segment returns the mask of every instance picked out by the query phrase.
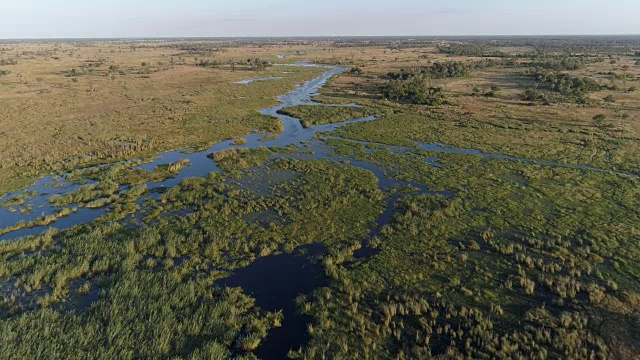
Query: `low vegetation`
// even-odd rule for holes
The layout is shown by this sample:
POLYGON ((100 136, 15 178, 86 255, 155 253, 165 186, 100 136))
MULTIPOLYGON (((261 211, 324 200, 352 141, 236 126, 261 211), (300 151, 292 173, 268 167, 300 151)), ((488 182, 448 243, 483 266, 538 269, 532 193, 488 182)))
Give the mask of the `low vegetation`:
POLYGON ((242 170, 251 167, 259 167, 274 154, 266 148, 248 149, 244 149, 232 148, 207 155, 208 157, 214 160, 217 164, 219 168, 227 171, 234 170, 242 170))
POLYGON ((293 117, 300 120, 303 127, 308 128, 314 126, 342 122, 353 119, 379 115, 379 111, 366 107, 337 106, 309 105, 288 107, 278 111, 281 114, 293 117))

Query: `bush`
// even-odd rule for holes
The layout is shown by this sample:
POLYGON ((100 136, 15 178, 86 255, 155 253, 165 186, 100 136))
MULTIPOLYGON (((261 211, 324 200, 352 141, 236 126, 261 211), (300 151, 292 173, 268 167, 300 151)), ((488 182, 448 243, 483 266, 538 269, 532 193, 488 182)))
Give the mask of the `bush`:
POLYGON ((16 59, 0 59, 0 65, 17 65, 18 63, 16 59))
POLYGON ((530 88, 524 92, 521 96, 522 99, 528 101, 548 101, 548 99, 547 95, 543 92, 536 89, 530 88))
POLYGON ((496 86, 492 86, 490 91, 486 92, 484 95, 487 97, 496 97, 498 93, 501 89, 500 88, 496 86))

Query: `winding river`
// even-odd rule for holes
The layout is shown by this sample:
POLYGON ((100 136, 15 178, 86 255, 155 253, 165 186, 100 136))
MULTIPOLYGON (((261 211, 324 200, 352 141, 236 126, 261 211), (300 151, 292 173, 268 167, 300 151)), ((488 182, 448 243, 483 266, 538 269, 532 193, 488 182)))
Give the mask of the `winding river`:
MULTIPOLYGON (((233 148, 283 147, 309 141, 319 132, 329 132, 347 124, 359 121, 372 121, 374 117, 355 119, 349 121, 307 128, 303 128, 299 120, 285 115, 278 114, 279 110, 292 106, 313 104, 312 97, 316 95, 329 78, 344 72, 347 68, 302 63, 289 66, 314 66, 328 69, 323 75, 299 86, 293 91, 279 97, 279 105, 259 111, 263 114, 276 117, 282 120, 284 127, 284 132, 274 139, 266 139, 267 134, 252 134, 244 137, 248 143, 239 146, 233 145, 234 140, 226 140, 213 145, 205 151, 191 152, 185 149, 156 155, 154 161, 138 166, 138 167, 152 172, 157 166, 173 163, 183 159, 189 160, 191 164, 174 177, 161 182, 146 182, 150 194, 155 189, 174 187, 185 178, 205 176, 210 173, 221 171, 207 155, 211 153, 233 148)), ((51 196, 67 194, 80 189, 82 185, 67 180, 69 174, 43 177, 35 185, 11 194, 7 194, 0 204, 7 201, 13 197, 30 191, 36 194, 19 207, 32 209, 24 214, 16 211, 18 207, 10 207, 0 208, 0 230, 24 222, 29 223, 47 216, 55 214, 63 209, 51 205, 48 201, 51 196)), ((47 228, 53 226, 61 230, 67 229, 77 225, 91 222, 107 213, 108 206, 99 209, 79 208, 76 212, 61 218, 46 226, 25 228, 2 235, 0 241, 13 239, 24 236, 40 234, 47 228)), ((249 85, 254 81, 274 81, 278 79, 247 79, 242 85, 249 85)))

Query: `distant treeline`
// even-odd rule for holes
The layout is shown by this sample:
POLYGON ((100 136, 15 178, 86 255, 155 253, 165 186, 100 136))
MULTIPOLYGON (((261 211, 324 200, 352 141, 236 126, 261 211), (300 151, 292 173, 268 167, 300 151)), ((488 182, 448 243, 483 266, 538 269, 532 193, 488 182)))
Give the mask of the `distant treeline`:
POLYGON ((211 55, 214 53, 225 51, 225 49, 221 48, 225 45, 218 43, 210 43, 206 42, 198 43, 187 42, 185 43, 171 44, 163 45, 162 47, 175 49, 187 52, 188 54, 197 55, 211 55))
POLYGON ((248 69, 256 71, 261 71, 273 65, 270 62, 256 58, 254 59, 248 59, 245 61, 238 61, 231 59, 225 63, 221 62, 217 60, 204 59, 200 60, 196 63, 197 66, 214 68, 227 67, 231 68, 232 70, 241 69, 248 69))
POLYGON ((508 55, 492 46, 488 46, 483 44, 451 44, 447 46, 440 45, 437 49, 440 53, 445 54, 456 56, 464 56, 487 57, 508 57, 508 55))
POLYGON ((586 64, 598 61, 597 58, 589 56, 581 56, 566 54, 568 55, 549 55, 542 53, 531 57, 531 61, 530 66, 546 69, 559 71, 566 70, 577 70, 583 68, 586 64))
POLYGON ((515 60, 510 59, 506 60, 490 59, 484 59, 479 61, 465 62, 454 61, 436 62, 427 67, 411 69, 401 69, 398 73, 391 72, 386 75, 391 79, 396 80, 407 80, 412 77, 420 75, 438 79, 464 77, 470 75, 471 72, 475 70, 479 70, 497 66, 509 66, 515 64, 515 60))

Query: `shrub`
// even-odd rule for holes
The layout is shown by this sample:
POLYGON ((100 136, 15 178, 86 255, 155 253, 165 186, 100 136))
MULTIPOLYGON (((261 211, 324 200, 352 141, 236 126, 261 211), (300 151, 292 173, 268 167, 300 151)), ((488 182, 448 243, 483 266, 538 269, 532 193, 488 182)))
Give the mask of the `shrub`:
POLYGON ((528 101, 547 101, 548 99, 547 95, 543 92, 536 89, 530 88, 529 88, 521 95, 522 99, 528 101))
POLYGON ((0 65, 17 65, 18 63, 16 59, 0 59, 0 65))
POLYGON ((170 164, 169 163, 167 171, 176 173, 178 172, 189 164, 191 162, 187 159, 182 159, 178 161, 170 164))

